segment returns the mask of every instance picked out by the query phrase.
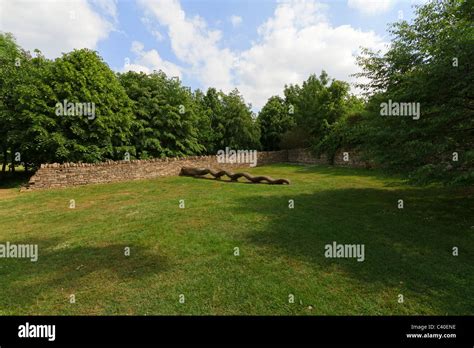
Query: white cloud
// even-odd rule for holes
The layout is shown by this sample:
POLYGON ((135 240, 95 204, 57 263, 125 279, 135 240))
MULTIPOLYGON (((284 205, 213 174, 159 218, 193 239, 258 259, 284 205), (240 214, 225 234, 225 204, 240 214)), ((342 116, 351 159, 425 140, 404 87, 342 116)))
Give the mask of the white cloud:
POLYGON ((151 33, 157 41, 163 41, 164 39, 163 35, 157 30, 152 30, 151 33))
POLYGON ((230 90, 233 86, 232 79, 231 70, 234 64, 235 55, 227 48, 220 49, 218 45, 222 35, 221 31, 209 29, 204 19, 198 16, 191 18, 186 16, 178 0, 139 0, 139 2, 146 12, 152 15, 154 19, 167 28, 168 34, 173 52, 180 61, 190 65, 189 73, 199 80, 203 84, 204 88, 212 86, 226 90, 230 90))
POLYGON ((239 26, 242 22, 242 17, 236 15, 232 15, 230 18, 230 20, 232 24, 233 27, 235 27, 239 26))
POLYGON ((157 28, 157 27, 151 19, 148 13, 147 15, 146 15, 140 19, 147 29, 157 41, 162 41, 164 40, 164 36, 161 33, 157 28))
POLYGON ((326 70, 331 77, 351 82, 350 75, 358 71, 355 58, 361 46, 376 49, 384 49, 383 39, 371 31, 362 31, 348 25, 334 26, 329 22, 326 11, 328 6, 315 0, 301 1, 288 1, 278 3, 273 15, 258 28, 258 38, 247 51, 236 52, 220 47, 222 32, 210 29, 201 17, 188 18, 177 0, 139 0, 146 11, 150 11, 158 22, 167 28, 173 52, 180 61, 192 67, 184 73, 189 73, 200 82, 204 89, 211 86, 228 92, 235 86, 241 91, 247 102, 252 103, 255 109, 260 109, 271 95, 281 95, 285 84, 294 83, 301 84, 312 73, 320 74, 321 70, 326 70))
MULTIPOLYGON (((0 0, 0 31, 13 33, 21 47, 31 51, 38 48, 49 58, 54 58, 60 56, 62 52, 68 52, 75 48, 88 48, 95 49, 99 41, 107 38, 110 32, 114 29, 114 25, 102 15, 94 11, 90 3, 85 0, 71 0, 67 1, 57 0, 45 0, 41 1, 29 0, 0 0)), ((105 15, 116 19, 117 13, 114 1, 95 0, 94 4, 104 11, 105 15)))
POLYGON ((363 14, 368 15, 376 15, 388 12, 394 5, 398 0, 348 0, 347 5, 351 8, 355 9, 363 14))
POLYGON ((349 25, 344 25, 335 27, 330 24, 325 14, 326 7, 315 1, 294 1, 279 4, 272 17, 259 27, 259 41, 248 50, 241 53, 236 73, 237 86, 244 96, 257 108, 261 108, 269 97, 273 95, 281 94, 285 84, 294 83, 301 84, 312 73, 320 74, 321 70, 326 70, 331 77, 347 81, 352 81, 351 75, 358 70, 354 55, 358 53, 360 46, 383 50, 384 46, 382 39, 373 32, 366 32, 355 29, 349 25))
POLYGON ((91 0, 91 3, 94 4, 100 8, 105 15, 112 17, 112 19, 116 22, 118 21, 117 2, 117 0, 91 0))
POLYGON ((123 71, 132 71, 150 73, 156 70, 156 71, 161 70, 167 74, 167 76, 172 77, 176 76, 181 78, 182 76, 181 68, 173 63, 162 59, 157 51, 154 49, 147 51, 144 50, 144 46, 141 42, 133 41, 131 48, 131 52, 135 54, 136 58, 131 64, 126 62, 123 68, 123 71))

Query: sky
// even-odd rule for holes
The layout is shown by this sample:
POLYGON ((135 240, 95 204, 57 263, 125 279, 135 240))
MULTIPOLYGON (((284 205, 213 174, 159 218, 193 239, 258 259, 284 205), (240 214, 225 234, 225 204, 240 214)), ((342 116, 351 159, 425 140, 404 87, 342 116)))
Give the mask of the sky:
POLYGON ((362 47, 384 51, 390 39, 387 26, 401 18, 409 20, 413 17, 414 6, 421 0, 187 0, 0 0, 0 31, 13 33, 21 47, 31 51, 38 49, 47 57, 53 59, 74 49, 86 48, 95 49, 115 72, 163 70, 168 76, 179 77, 184 85, 205 90, 210 86, 228 92, 237 87, 247 102, 252 104, 253 110, 258 111, 272 95, 282 95, 285 84, 300 84, 315 72, 318 76, 323 68, 332 77, 353 83, 355 79, 351 75, 359 70, 355 58, 362 47))

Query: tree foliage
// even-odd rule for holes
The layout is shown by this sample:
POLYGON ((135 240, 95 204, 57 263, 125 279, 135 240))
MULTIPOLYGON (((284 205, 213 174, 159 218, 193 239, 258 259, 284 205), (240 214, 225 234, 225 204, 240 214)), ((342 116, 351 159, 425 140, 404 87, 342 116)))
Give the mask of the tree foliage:
POLYGON ((280 149, 283 134, 293 128, 295 124, 294 119, 284 99, 278 96, 272 96, 267 102, 258 115, 258 120, 261 131, 261 142, 263 149, 272 151, 280 149))
POLYGON ((130 140, 133 117, 130 99, 112 71, 94 51, 83 49, 65 54, 56 60, 52 66, 48 81, 56 98, 47 106, 56 108, 57 103, 63 103, 67 101, 73 103, 93 103, 95 107, 95 115, 63 115, 59 116, 53 112, 52 133, 52 138, 59 140, 53 146, 55 158, 50 160, 95 162, 107 159, 120 159, 130 140))
POLYGON ((134 131, 131 143, 135 149, 134 155, 139 158, 182 156, 200 153, 204 148, 198 141, 198 135, 196 126, 198 121, 194 108, 193 97, 189 89, 183 87, 178 79, 169 78, 161 71, 147 75, 143 73, 129 72, 119 75, 119 79, 133 103, 133 112, 135 119, 134 131))
POLYGON ((345 82, 330 78, 324 70, 319 77, 313 74, 301 85, 287 85, 284 89, 284 99, 277 97, 271 97, 258 115, 262 130, 262 144, 268 149, 304 147, 311 147, 317 153, 329 151, 334 151, 339 147, 343 145, 343 141, 336 141, 348 115, 362 109, 363 105, 362 101, 349 94, 349 85, 345 82))
POLYGON ((402 21, 394 24, 390 30, 394 37, 388 52, 384 54, 367 51, 358 59, 363 71, 358 77, 368 78, 370 82, 361 85, 370 97, 367 109, 365 140, 365 151, 377 162, 393 171, 408 173, 414 181, 420 182, 443 181, 449 183, 464 183, 473 182, 474 178, 473 166, 474 162, 474 96, 472 87, 474 83, 474 70, 472 64, 474 57, 474 35, 472 2, 464 1, 435 1, 417 8, 415 18, 412 23, 402 21), (380 104, 389 101, 420 103, 421 113, 419 120, 405 117, 380 117, 380 104), (454 160, 457 153, 458 161, 454 160))
POLYGON ((200 132, 205 135, 207 146, 207 153, 215 153, 219 150, 228 147, 235 149, 260 149, 260 129, 252 111, 251 106, 246 104, 239 91, 235 89, 228 94, 218 91, 214 88, 209 88, 204 96, 203 94, 199 101, 200 105, 201 115, 204 119, 203 124, 211 127, 208 129, 201 129, 200 132))
POLYGON ((0 33, 0 147, 2 159, 2 171, 4 172, 9 159, 8 156, 10 153, 10 160, 14 163, 14 154, 25 139, 22 132, 22 126, 20 120, 16 118, 18 111, 18 99, 22 90, 29 87, 28 85, 31 80, 31 66, 30 62, 31 58, 29 53, 21 49, 17 44, 13 36, 8 33, 4 34, 0 33))

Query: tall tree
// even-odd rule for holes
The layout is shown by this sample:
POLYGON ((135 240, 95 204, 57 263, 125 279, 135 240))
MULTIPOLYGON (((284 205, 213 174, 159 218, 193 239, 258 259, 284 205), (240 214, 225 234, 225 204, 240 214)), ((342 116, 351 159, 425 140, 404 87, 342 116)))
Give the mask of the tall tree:
POLYGON ((304 146, 309 146, 317 151, 321 142, 327 137, 334 127, 337 121, 345 116, 350 108, 352 98, 349 94, 349 85, 345 82, 330 78, 327 73, 323 70, 319 77, 313 74, 301 85, 286 85, 284 89, 285 100, 285 104, 290 114, 293 114, 294 122, 294 127, 281 136, 285 147, 304 146))
POLYGON ((21 123, 16 116, 18 111, 18 90, 27 86, 26 80, 30 75, 30 66, 29 61, 31 58, 28 52, 21 49, 17 44, 12 34, 6 33, 0 33, 0 155, 2 158, 2 172, 5 172, 9 153, 12 164, 11 166, 14 171, 15 158, 14 154, 18 149, 21 139, 19 138, 21 123))
POLYGON ((130 101, 111 70, 95 52, 83 48, 64 55, 53 62, 45 59, 38 50, 35 58, 27 59, 24 63, 27 68, 28 75, 22 77, 22 82, 13 89, 16 106, 14 120, 19 125, 13 132, 15 147, 20 149, 22 158, 35 165, 48 162, 92 162, 121 158, 122 147, 127 145, 133 120, 130 105, 130 101))
POLYGON ((472 87, 474 83, 474 70, 472 66, 474 59, 474 34, 472 1, 449 1, 431 1, 416 8, 416 16, 412 22, 401 21, 391 26, 391 32, 394 37, 388 52, 382 54, 366 50, 358 60, 364 72, 357 75, 370 81, 361 85, 370 97, 367 116, 366 151, 375 160, 387 168, 409 174, 412 179, 421 182, 442 181, 450 183, 468 183, 474 181, 474 98, 472 87), (420 117, 381 117, 381 107, 390 101, 417 103, 420 107, 420 117))
POLYGON ((207 150, 209 154, 214 154, 223 147, 221 142, 224 136, 225 128, 225 116, 223 112, 223 106, 222 102, 224 94, 222 91, 218 91, 214 88, 209 88, 206 93, 203 97, 203 109, 206 110, 205 116, 207 114, 210 128, 209 144, 207 150))
POLYGON ((227 146, 236 149, 260 149, 260 130, 250 106, 246 104, 238 89, 235 89, 227 95, 223 94, 221 99, 222 111, 224 117, 221 121, 220 129, 223 135, 219 141, 220 149, 223 149, 227 146))
POLYGON ((80 161, 93 162, 108 159, 118 159, 123 158, 122 154, 128 147, 133 119, 131 103, 124 89, 120 84, 114 73, 96 52, 86 49, 81 49, 70 52, 57 59, 53 64, 49 81, 55 95, 55 111, 54 119, 55 127, 60 130, 56 135, 59 140, 55 153, 58 159, 64 161, 80 161), (82 114, 75 112, 73 116, 64 114, 57 116, 57 105, 65 102, 94 106, 94 115, 82 114))
POLYGON ((279 150, 283 134, 293 128, 295 124, 293 116, 288 106, 282 98, 278 96, 272 96, 267 102, 258 114, 258 121, 261 131, 261 143, 264 150, 279 150))
POLYGON ((228 94, 218 91, 214 88, 209 88, 202 100, 208 116, 211 129, 209 140, 208 153, 215 153, 219 150, 228 147, 236 149, 260 149, 260 130, 250 106, 246 104, 239 91, 235 89, 228 94))
POLYGON ((348 95, 349 87, 348 83, 333 79, 331 80, 324 70, 318 79, 315 75, 311 75, 303 84, 299 92, 297 100, 297 105, 295 117, 298 124, 307 129, 312 137, 312 143, 317 144, 327 134, 330 127, 340 117, 344 114, 344 103, 348 95))
POLYGON ((215 152, 214 146, 214 142, 215 136, 212 127, 211 121, 212 111, 206 104, 206 96, 199 88, 193 92, 193 109, 195 113, 197 118, 197 122, 196 126, 198 134, 198 142, 203 148, 203 153, 210 154, 215 152))
POLYGON ((164 72, 160 71, 148 75, 143 73, 129 72, 119 75, 120 82, 124 87, 128 95, 133 101, 133 110, 138 123, 133 138, 133 142, 137 150, 136 154, 138 158, 177 156, 189 155, 201 153, 205 148, 198 141, 197 125, 199 120, 195 112, 195 104, 190 89, 183 87, 178 79, 168 78, 164 72))

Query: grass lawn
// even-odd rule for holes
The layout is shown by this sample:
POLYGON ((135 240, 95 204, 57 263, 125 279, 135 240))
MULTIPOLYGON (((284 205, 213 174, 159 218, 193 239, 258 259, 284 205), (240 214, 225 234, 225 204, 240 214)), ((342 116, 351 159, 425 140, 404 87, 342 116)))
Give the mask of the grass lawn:
POLYGON ((36 263, 26 259, 0 259, 0 315, 52 314, 91 315, 213 314, 312 315, 400 315, 404 314, 451 315, 474 314, 474 196, 472 190, 434 187, 424 188, 404 185, 401 180, 369 170, 283 164, 254 168, 248 172, 291 179, 291 186, 235 183, 180 177, 88 186, 77 188, 20 193, 14 185, 0 189, 0 242, 39 244, 39 258, 36 263), (324 258, 324 246, 333 242, 365 244, 365 260, 324 258), (397 199, 404 199, 404 209, 397 209, 397 199), (453 246, 459 247, 459 256, 452 256, 453 246), (70 198, 75 200, 76 209, 69 209, 70 198), (290 198, 296 203, 294 209, 287 208, 290 198), (178 207, 181 198, 186 202, 184 210, 178 207), (131 256, 124 256, 125 247, 130 247, 131 256), (69 303, 71 293, 75 295, 76 304, 69 303), (289 294, 295 295, 295 303, 289 303, 289 294), (398 294, 404 295, 404 303, 398 303, 398 294), (239 247, 240 256, 234 256, 234 247, 239 247), (184 295, 185 303, 179 303, 180 294, 184 295))

